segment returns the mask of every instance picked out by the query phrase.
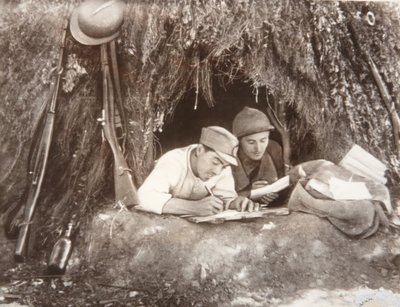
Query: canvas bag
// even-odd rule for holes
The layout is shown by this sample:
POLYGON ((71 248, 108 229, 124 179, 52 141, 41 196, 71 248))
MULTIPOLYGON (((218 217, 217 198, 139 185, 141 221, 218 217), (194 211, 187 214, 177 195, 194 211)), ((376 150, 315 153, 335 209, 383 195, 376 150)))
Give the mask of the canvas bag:
POLYGON ((378 229, 380 224, 389 227, 389 222, 382 207, 383 206, 387 212, 391 212, 391 208, 390 195, 388 189, 383 184, 377 183, 369 179, 356 175, 349 171, 326 160, 315 160, 299 164, 290 171, 291 181, 297 182, 289 198, 288 207, 290 211, 298 211, 317 215, 319 217, 328 219, 333 225, 347 235, 356 238, 365 238, 374 234, 378 229), (310 188, 307 184, 311 179, 316 179, 328 185, 332 177, 342 180, 347 181, 351 180, 359 182, 364 182, 371 195, 371 199, 351 200, 335 200, 310 188))

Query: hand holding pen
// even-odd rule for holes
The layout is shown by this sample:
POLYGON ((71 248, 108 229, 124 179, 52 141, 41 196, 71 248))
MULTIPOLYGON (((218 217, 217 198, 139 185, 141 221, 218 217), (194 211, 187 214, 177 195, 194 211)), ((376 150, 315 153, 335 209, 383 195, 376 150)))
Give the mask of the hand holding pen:
MULTIPOLYGON (((247 212, 259 211, 260 209, 260 204, 251 200, 251 199, 248 198, 240 195, 228 203, 227 204, 226 206, 224 205, 225 210, 232 209, 232 210, 236 210, 240 212, 249 211, 247 212)), ((217 198, 221 199, 213 193, 211 189, 207 186, 205 186, 206 189, 210 195, 216 198, 217 198)))
POLYGON ((216 213, 220 212, 224 210, 224 202, 222 198, 218 196, 217 197, 209 187, 205 185, 205 189, 206 189, 209 195, 209 196, 205 198, 206 201, 213 206, 214 209, 218 211, 216 213))

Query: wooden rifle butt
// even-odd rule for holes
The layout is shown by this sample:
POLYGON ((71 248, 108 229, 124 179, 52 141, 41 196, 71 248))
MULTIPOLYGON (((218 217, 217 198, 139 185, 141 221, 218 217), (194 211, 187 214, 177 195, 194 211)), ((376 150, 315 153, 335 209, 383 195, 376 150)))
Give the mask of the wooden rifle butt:
POLYGON ((122 202, 125 206, 129 206, 138 205, 137 190, 133 182, 131 171, 128 166, 124 158, 120 157, 122 159, 115 158, 114 165, 114 178, 115 198, 117 202, 122 202))

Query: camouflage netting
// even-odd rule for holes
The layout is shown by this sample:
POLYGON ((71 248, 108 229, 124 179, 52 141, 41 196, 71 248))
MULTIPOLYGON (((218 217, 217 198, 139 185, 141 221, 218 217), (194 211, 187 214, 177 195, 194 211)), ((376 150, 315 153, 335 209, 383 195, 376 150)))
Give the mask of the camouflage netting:
MULTIPOLYGON (((194 106, 204 98, 210 107, 219 102, 213 99, 213 85, 225 85, 238 80, 254 87, 255 99, 263 92, 260 102, 270 100, 280 120, 289 128, 293 163, 316 158, 324 158, 337 162, 354 142, 360 145, 389 165, 389 182, 393 188, 399 183, 400 168, 390 117, 366 61, 354 46, 354 34, 376 64, 398 110, 400 101, 400 5, 394 2, 337 2, 262 0, 156 1, 141 0, 128 3, 123 27, 117 44, 128 136, 125 143, 125 154, 138 186, 148 173, 154 158, 154 135, 172 115, 177 105, 191 89, 198 93, 194 106), (349 22, 354 26, 355 33, 349 32, 349 22)), ((0 121, 2 146, 0 176, 1 211, 5 211, 20 195, 26 184, 26 162, 35 124, 46 100, 53 68, 56 64, 63 17, 78 5, 77 1, 26 0, 2 5, 0 24, 0 90, 1 104, 0 121)), ((56 124, 48 169, 40 204, 44 227, 53 231, 76 209, 85 214, 96 210, 112 196, 112 157, 107 143, 102 139, 101 128, 97 121, 101 114, 100 48, 79 45, 68 32, 62 88, 57 105, 56 124)))

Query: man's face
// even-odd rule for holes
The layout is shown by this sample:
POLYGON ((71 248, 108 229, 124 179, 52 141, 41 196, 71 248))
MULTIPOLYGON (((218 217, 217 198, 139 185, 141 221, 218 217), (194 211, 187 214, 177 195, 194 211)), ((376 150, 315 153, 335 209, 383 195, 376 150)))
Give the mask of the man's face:
POLYGON ((240 140, 240 146, 241 150, 249 159, 259 161, 257 160, 261 160, 263 156, 268 145, 269 139, 269 132, 265 131, 267 132, 261 132, 242 137, 240 140))
POLYGON ((203 181, 207 181, 211 178, 220 174, 224 168, 230 165, 220 158, 220 157, 215 151, 211 150, 206 150, 201 144, 196 150, 196 159, 192 168, 194 173, 198 177, 203 181))

